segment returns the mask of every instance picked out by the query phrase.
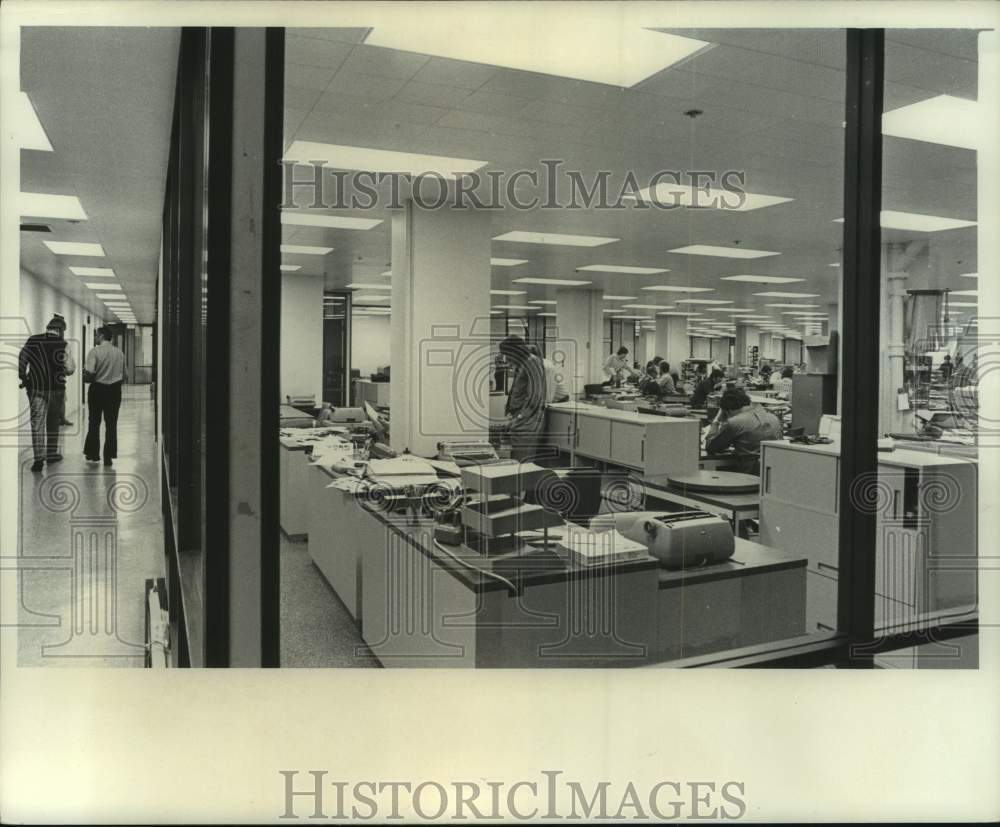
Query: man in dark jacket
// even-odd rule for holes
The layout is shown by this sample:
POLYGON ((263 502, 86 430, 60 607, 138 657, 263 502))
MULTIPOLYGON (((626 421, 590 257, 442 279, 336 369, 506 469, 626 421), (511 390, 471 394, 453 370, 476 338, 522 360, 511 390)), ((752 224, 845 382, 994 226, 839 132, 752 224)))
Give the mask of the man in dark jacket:
POLYGON ((34 461, 32 471, 41 471, 45 461, 53 463, 62 460, 58 445, 60 421, 63 416, 58 404, 59 393, 65 393, 65 377, 75 372, 75 363, 62 335, 65 328, 65 320, 56 314, 46 327, 45 333, 30 336, 19 353, 18 370, 21 387, 25 388, 28 397, 34 461))
POLYGON ((506 408, 508 420, 508 431, 514 459, 524 459, 534 455, 540 443, 545 421, 546 379, 544 364, 539 357, 531 353, 528 346, 520 336, 510 335, 500 343, 499 350, 515 370, 506 408))
POLYGON ((760 405, 752 402, 742 389, 734 388, 726 391, 720 401, 720 411, 717 419, 710 428, 706 443, 706 453, 717 454, 731 447, 735 450, 738 469, 743 473, 759 476, 760 441, 782 439, 782 429, 780 420, 760 405))

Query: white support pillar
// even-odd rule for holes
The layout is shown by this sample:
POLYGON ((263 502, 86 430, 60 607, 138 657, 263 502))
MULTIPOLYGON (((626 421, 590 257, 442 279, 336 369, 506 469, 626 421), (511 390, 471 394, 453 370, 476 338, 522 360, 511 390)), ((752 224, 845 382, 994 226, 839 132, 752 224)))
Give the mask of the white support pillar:
POLYGON ((760 332, 759 328, 753 325, 741 323, 737 323, 736 330, 736 344, 734 357, 736 365, 748 365, 750 362, 750 348, 757 346, 759 348, 759 338, 760 332))
POLYGON ((392 217, 392 299, 390 407, 392 412, 390 439, 392 449, 432 457, 437 451, 438 441, 484 439, 489 435, 489 378, 492 365, 490 342, 490 214, 468 209, 423 209, 408 201, 392 217))
POLYGON ((711 354, 710 358, 714 361, 722 365, 727 365, 729 361, 729 337, 720 337, 711 340, 711 354))
POLYGON ((605 320, 603 316, 603 292, 598 289, 558 289, 556 295, 557 347, 565 354, 564 363, 565 367, 564 382, 571 399, 584 392, 584 385, 603 381, 602 366, 607 355, 605 343, 605 320))
POLYGON ((687 331, 687 316, 678 316, 658 315, 656 319, 656 351, 653 355, 658 355, 667 361, 673 368, 679 369, 681 362, 691 357, 691 344, 687 331))

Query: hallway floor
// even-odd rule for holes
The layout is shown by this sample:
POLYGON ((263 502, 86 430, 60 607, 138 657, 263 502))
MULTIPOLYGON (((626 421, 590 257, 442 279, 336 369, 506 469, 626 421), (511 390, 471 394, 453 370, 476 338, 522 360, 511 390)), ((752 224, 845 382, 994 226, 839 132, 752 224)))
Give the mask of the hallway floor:
POLYGON ((143 667, 144 650, 144 583, 147 578, 163 577, 164 569, 154 408, 148 385, 125 386, 118 425, 118 458, 111 469, 85 460, 82 452, 86 428, 86 409, 66 412, 75 425, 62 428, 61 450, 64 460, 37 473, 31 472, 30 433, 22 436, 19 515, 20 601, 17 610, 19 666, 143 667))

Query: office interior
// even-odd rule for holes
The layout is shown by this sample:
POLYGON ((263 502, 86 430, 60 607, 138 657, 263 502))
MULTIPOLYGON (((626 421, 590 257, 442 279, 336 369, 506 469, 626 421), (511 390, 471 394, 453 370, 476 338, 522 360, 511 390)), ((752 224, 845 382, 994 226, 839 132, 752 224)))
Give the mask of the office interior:
MULTIPOLYGON (((430 668, 640 668, 706 666, 975 668, 978 655, 978 279, 996 263, 979 228, 985 159, 996 153, 978 118, 982 44, 996 34, 969 30, 776 30, 659 28, 626 33, 631 61, 570 60, 502 49, 503 32, 479 32, 477 49, 385 24, 366 28, 26 31, 22 35, 22 91, 55 155, 34 145, 21 151, 21 191, 77 197, 86 219, 22 210, 21 246, 22 315, 33 333, 58 306, 86 343, 97 320, 112 322, 136 353, 137 464, 158 513, 133 529, 153 551, 143 569, 143 621, 169 665, 430 668), (527 442, 510 431, 509 401, 529 358, 509 351, 510 336, 535 348, 558 387, 527 442), (613 199, 631 174, 637 183, 616 206, 524 207, 554 169, 566 201, 574 170, 588 188, 603 170, 613 199), (712 451, 727 390, 768 426, 767 437, 712 451), (128 131, 98 125, 119 104, 94 90, 132 95, 128 131), (460 173, 479 173, 482 205, 456 204, 460 173), (110 76, 83 46, 113 46, 119 71, 110 76), (315 207, 318 179, 327 198, 362 196, 362 206, 315 207), (741 194, 734 205, 721 181, 738 172, 741 194), (157 190, 139 172, 165 170, 157 190)), ((571 31, 586 54, 588 31, 571 31)))

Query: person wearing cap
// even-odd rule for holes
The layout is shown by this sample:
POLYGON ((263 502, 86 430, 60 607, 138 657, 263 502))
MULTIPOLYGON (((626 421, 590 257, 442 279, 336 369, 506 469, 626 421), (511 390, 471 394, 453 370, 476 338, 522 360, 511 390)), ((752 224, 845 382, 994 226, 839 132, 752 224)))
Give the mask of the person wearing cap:
POLYGON ((47 325, 44 333, 30 335, 19 353, 18 370, 21 387, 25 388, 29 401, 33 456, 34 460, 31 470, 35 472, 41 471, 45 462, 54 463, 63 459, 59 451, 59 430, 62 414, 59 404, 60 394, 64 406, 65 378, 75 372, 75 363, 63 335, 66 325, 62 316, 55 314, 47 325))
POLYGON ((121 390, 124 377, 124 353, 113 344, 113 335, 109 326, 102 326, 97 330, 99 343, 87 353, 84 368, 84 380, 90 383, 87 399, 88 405, 88 431, 84 447, 84 453, 87 460, 93 462, 100 461, 100 429, 102 417, 105 425, 104 465, 109 468, 117 454, 117 420, 121 402, 121 390))

